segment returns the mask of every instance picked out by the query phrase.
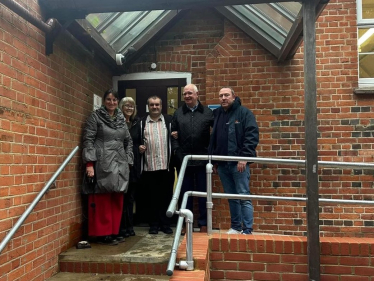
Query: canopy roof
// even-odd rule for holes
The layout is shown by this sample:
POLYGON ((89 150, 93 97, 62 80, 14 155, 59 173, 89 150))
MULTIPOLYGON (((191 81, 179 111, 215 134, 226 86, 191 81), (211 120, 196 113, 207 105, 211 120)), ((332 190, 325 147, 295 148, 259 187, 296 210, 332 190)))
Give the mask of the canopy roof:
MULTIPOLYGON (((267 0, 176 0, 172 1, 160 0, 144 0, 140 1, 120 0, 40 0, 46 16, 58 19, 76 37, 89 49, 104 56, 111 64, 115 64, 115 54, 120 53, 141 52, 156 36, 160 36, 182 16, 187 9, 195 9, 203 7, 212 7, 233 23, 250 37, 259 43, 280 61, 292 58, 302 41, 302 6, 300 2, 281 1, 275 2, 267 0)), ((315 2, 316 12, 316 19, 322 11, 328 1, 324 0, 308 0, 315 2)))

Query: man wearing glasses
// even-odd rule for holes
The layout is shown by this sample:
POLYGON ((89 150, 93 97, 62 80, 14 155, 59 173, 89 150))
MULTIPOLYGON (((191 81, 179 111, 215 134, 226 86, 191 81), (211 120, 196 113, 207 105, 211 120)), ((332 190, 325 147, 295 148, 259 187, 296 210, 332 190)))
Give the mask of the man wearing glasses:
MULTIPOLYGON (((198 90, 195 84, 189 84, 184 87, 183 95, 185 104, 175 111, 172 122, 172 135, 176 138, 177 142, 174 152, 179 163, 178 171, 185 155, 207 155, 210 138, 210 128, 213 122, 213 112, 207 107, 202 105, 198 99, 198 90)), ((190 160, 186 169, 181 191, 181 195, 179 199, 179 205, 180 207, 185 192, 194 190, 202 192, 206 192, 206 177, 205 166, 208 161, 202 161, 190 160)), ((198 223, 201 232, 206 232, 207 220, 206 197, 198 197, 199 215, 198 223)), ((187 209, 193 211, 193 198, 188 198, 187 209)))

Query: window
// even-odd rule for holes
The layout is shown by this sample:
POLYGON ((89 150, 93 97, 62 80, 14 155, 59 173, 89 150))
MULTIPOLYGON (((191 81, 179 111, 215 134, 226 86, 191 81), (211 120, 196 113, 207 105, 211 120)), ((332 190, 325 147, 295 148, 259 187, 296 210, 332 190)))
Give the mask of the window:
POLYGON ((374 0, 357 0, 357 12, 358 40, 359 69, 359 87, 374 86, 374 0))

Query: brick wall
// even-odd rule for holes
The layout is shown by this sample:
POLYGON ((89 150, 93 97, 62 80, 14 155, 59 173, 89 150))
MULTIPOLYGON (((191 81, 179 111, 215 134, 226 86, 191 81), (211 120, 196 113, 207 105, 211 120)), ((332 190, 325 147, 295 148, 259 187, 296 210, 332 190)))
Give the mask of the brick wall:
MULTIPOLYGON (((89 58, 70 39, 60 35, 54 45, 54 55, 44 56, 45 41, 43 33, 0 4, 0 241, 74 147, 80 145, 82 125, 92 107, 92 93, 100 94, 111 85, 111 73, 100 61, 89 58)), ((149 63, 157 59, 159 70, 192 72, 192 82, 198 85, 203 103, 218 103, 217 92, 221 86, 231 85, 242 99, 243 103, 256 114, 261 133, 261 140, 258 150, 259 157, 272 157, 302 159, 304 155, 303 47, 290 61, 279 64, 273 56, 213 10, 203 9, 189 13, 171 29, 130 68, 132 72, 148 70, 149 63)), ((317 22, 317 67, 319 154, 320 160, 373 162, 373 131, 372 96, 355 96, 352 90, 357 84, 356 5, 354 0, 340 1, 332 0, 317 22)), ((56 181, 57 188, 52 190, 45 196, 0 256, 0 281, 21 280, 43 280, 57 271, 57 255, 75 243, 80 237, 81 209, 78 189, 81 181, 81 166, 79 152, 56 181)), ((325 236, 374 236, 373 228, 374 208, 366 206, 324 205, 321 209, 321 234, 325 236)), ((320 169, 320 193, 324 198, 373 200, 373 172, 360 169, 325 169, 320 169)), ((305 196, 305 170, 286 166, 264 165, 253 164, 251 168, 252 175, 251 190, 253 194, 288 196, 305 196)), ((274 233, 303 235, 306 230, 304 204, 260 201, 254 201, 255 213, 255 231, 274 233)), ((214 205, 214 228, 229 228, 229 212, 226 200, 215 200, 214 205)), ((19 1, 34 14, 40 17, 39 5, 35 1, 19 1)), ((215 191, 222 191, 219 179, 214 177, 215 191)))
MULTIPOLYGON (((92 109, 93 93, 101 95, 105 89, 110 88, 112 74, 98 61, 88 57, 68 38, 61 34, 54 44, 54 54, 45 57, 45 34, 0 4, 0 242, 2 240, 46 183, 73 149, 81 143, 81 129, 84 121, 92 109)), ((0 256, 0 281, 44 280, 57 271, 58 254, 75 244, 81 235, 81 207, 79 190, 82 172, 79 151, 56 181, 56 188, 49 191, 41 200, 0 256)), ((40 10, 36 1, 18 1, 36 16, 40 17, 40 10)))
MULTIPOLYGON (((243 104, 252 110, 256 116, 260 130, 260 143, 258 150, 258 157, 305 159, 304 122, 303 49, 302 45, 292 60, 280 63, 268 52, 231 23, 223 19, 215 10, 205 9, 188 13, 141 57, 131 68, 132 72, 147 71, 150 62, 157 61, 161 71, 183 71, 192 73, 192 82, 198 85, 202 102, 209 104, 219 103, 217 93, 222 86, 232 86, 241 99, 243 104)), ((319 161, 373 162, 374 122, 372 96, 355 96, 352 89, 358 86, 357 36, 356 31, 356 2, 352 0, 342 1, 332 0, 327 6, 317 23, 317 78, 318 138, 319 161)), ((373 237, 373 228, 374 208, 369 206, 347 205, 321 205, 320 210, 320 228, 322 236, 360 236, 373 237)), ((251 169, 251 194, 301 197, 305 195, 305 168, 282 165, 262 165, 252 164, 251 169)), ((305 203, 275 202, 263 200, 254 202, 255 218, 254 230, 260 232, 300 235, 305 235, 306 227, 305 203)), ((319 190, 322 198, 373 200, 373 171, 360 169, 343 169, 319 168, 319 190)), ((230 228, 230 221, 227 200, 214 200, 214 228, 230 228)), ((214 177, 214 192, 223 192, 219 178, 214 177)))
MULTIPOLYGON (((250 236, 238 235, 228 235, 214 235, 210 242, 210 280, 279 280, 296 281, 309 280, 308 273, 307 243, 305 237, 299 237, 291 236, 287 237, 274 235, 254 235, 250 236)), ((351 281, 356 280, 367 281, 371 280, 373 272, 372 261, 374 239, 337 238, 321 237, 321 280, 338 281, 351 281)))

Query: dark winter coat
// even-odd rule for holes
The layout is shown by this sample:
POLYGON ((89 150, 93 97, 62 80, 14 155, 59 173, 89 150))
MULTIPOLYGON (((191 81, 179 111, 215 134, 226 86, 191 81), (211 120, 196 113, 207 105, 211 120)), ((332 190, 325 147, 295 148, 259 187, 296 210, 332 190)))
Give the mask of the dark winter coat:
POLYGON ((95 111, 88 117, 83 134, 83 151, 82 155, 84 163, 90 162, 94 162, 94 166, 96 182, 94 190, 85 185, 83 187, 83 193, 99 193, 126 192, 129 181, 129 164, 133 164, 132 140, 123 115, 119 109, 116 109, 116 113, 115 118, 111 118, 103 105, 102 107, 95 111))
MULTIPOLYGON (((213 114, 212 110, 205 106, 204 106, 199 102, 197 108, 192 112, 185 104, 176 110, 173 116, 172 125, 172 131, 177 131, 178 133, 177 145, 175 150, 175 154, 177 157, 178 164, 181 165, 185 155, 207 155, 210 138, 210 128, 213 124, 213 114)), ((206 164, 206 161, 191 161, 187 162, 189 166, 201 166, 206 164)))
POLYGON ((131 126, 129 129, 130 134, 133 142, 133 151, 134 159, 132 167, 130 169, 130 182, 137 182, 140 180, 141 170, 141 155, 139 151, 139 145, 141 144, 140 133, 140 128, 139 123, 141 119, 140 118, 136 116, 132 122, 131 126))
MULTIPOLYGON (((229 118, 228 139, 228 156, 256 157, 256 148, 259 142, 259 130, 254 114, 250 110, 241 105, 240 97, 236 97, 231 108, 228 109, 229 118)), ((209 153, 214 155, 214 151, 216 144, 217 134, 222 132, 217 132, 217 121, 221 114, 224 114, 224 109, 220 107, 214 110, 214 115, 215 121, 213 127, 209 149, 209 153)))

